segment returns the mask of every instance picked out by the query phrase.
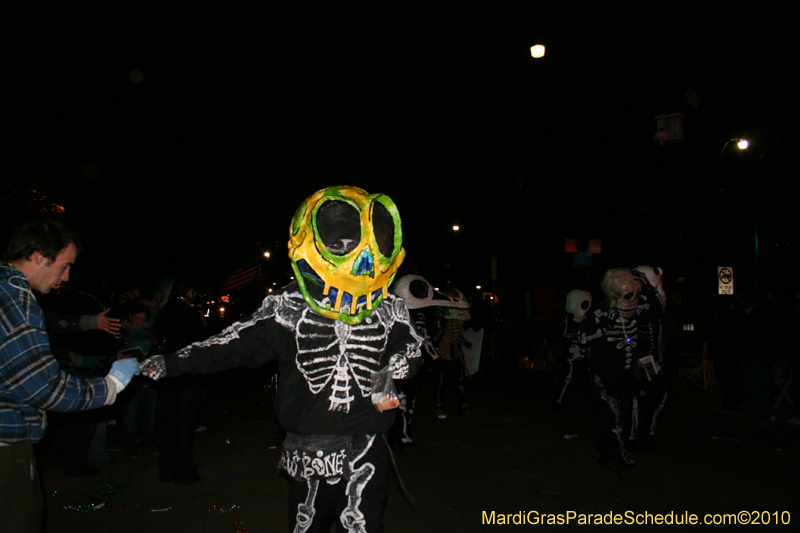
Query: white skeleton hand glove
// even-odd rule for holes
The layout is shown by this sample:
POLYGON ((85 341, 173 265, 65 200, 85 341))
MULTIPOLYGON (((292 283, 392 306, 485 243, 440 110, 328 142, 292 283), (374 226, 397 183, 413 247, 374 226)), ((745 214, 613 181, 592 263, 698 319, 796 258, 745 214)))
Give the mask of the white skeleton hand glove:
POLYGON ((163 355, 154 355, 144 360, 140 365, 140 369, 142 374, 150 379, 157 380, 166 376, 165 360, 163 355))

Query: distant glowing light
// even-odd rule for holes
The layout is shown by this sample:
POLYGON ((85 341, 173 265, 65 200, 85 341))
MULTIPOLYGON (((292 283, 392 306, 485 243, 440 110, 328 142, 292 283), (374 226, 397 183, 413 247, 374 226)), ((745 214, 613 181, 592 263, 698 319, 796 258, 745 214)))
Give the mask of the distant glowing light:
POLYGON ((481 290, 482 287, 480 285, 476 285, 476 290, 481 290))
POLYGON ((458 231, 460 230, 460 226, 458 225, 453 225, 452 228, 453 231, 458 231))
POLYGON ((534 58, 540 58, 544 56, 545 54, 545 46, 543 45, 538 44, 531 47, 531 56, 534 58))
POLYGON ((749 144, 748 140, 744 139, 737 141, 737 145, 739 149, 743 150, 748 148, 749 144))
POLYGON ((44 205, 39 208, 39 212, 43 214, 52 214, 63 213, 67 210, 63 206, 53 203, 44 205))
POLYGON ((263 254, 265 258, 269 258, 270 256, 270 252, 266 251, 268 252, 264 252, 264 254, 263 254))

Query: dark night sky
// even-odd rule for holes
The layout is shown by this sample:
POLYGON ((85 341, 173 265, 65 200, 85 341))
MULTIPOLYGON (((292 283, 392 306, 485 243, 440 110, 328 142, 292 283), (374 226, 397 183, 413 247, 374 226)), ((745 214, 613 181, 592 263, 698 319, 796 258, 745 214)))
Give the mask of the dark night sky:
POLYGON ((663 241, 675 240, 675 205, 684 206, 683 257, 707 250, 711 263, 737 260, 749 232, 740 215, 752 202, 764 202, 763 239, 790 242, 783 213, 796 191, 797 104, 793 92, 798 42, 788 14, 750 6, 749 11, 685 9, 665 2, 631 11, 602 4, 572 9, 557 3, 510 8, 497 5, 413 8, 406 3, 380 3, 358 10, 344 6, 281 8, 249 3, 146 8, 140 3, 99 4, 91 9, 63 4, 28 8, 5 17, 3 85, 10 90, 2 108, 7 141, 2 164, 4 233, 32 205, 57 202, 93 249, 149 279, 187 268, 217 284, 262 242, 283 257, 289 219, 301 200, 324 185, 351 184, 394 197, 403 215, 408 266, 442 283, 445 260, 464 266, 449 272, 459 283, 488 283, 488 258, 499 253, 505 279, 525 277, 533 286, 567 265, 563 237, 603 238, 603 266, 653 261, 685 268, 663 241), (678 111, 685 113, 686 141, 680 146, 654 147, 655 115, 678 111), (750 155, 728 153, 720 165, 723 142, 741 135, 754 139, 750 155), (545 59, 534 62, 528 48, 538 41, 548 46, 545 59), (684 99, 690 85, 702 99, 696 109, 684 99), (445 228, 456 221, 465 229, 455 242, 445 228), (31 198, 32 187, 47 197, 43 202, 31 198), (722 225, 724 239, 710 229, 722 225))

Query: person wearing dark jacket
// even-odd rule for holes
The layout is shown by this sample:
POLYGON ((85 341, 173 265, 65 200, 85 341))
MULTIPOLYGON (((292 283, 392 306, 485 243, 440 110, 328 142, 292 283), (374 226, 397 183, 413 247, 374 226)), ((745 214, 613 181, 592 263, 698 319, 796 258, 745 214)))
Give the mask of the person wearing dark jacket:
POLYGON ((771 373, 775 360, 783 351, 784 345, 780 326, 780 315, 774 302, 769 297, 757 298, 755 291, 743 291, 739 296, 736 304, 739 311, 735 341, 735 353, 740 365, 743 399, 748 423, 757 428, 770 426, 773 410, 773 403, 771 395, 772 377, 771 373))
MULTIPOLYGON (((194 460, 193 450, 195 425, 202 398, 202 383, 198 376, 185 374, 163 380, 158 387, 158 408, 161 417, 162 427, 159 457, 159 481, 167 483, 188 484, 199 482, 203 479, 198 473, 194 460)), ((170 353, 204 338, 204 319, 192 304, 197 292, 193 283, 187 280, 177 280, 174 284, 170 299, 157 313, 158 326, 157 335, 159 352, 170 353)))
POLYGON ((148 358, 141 367, 146 375, 155 378, 192 373, 210 373, 241 366, 254 368, 276 359, 281 376, 274 405, 281 425, 287 432, 280 465, 290 477, 289 529, 302 532, 327 532, 337 518, 339 531, 382 531, 383 508, 388 492, 388 446, 385 434, 393 424, 399 402, 390 391, 373 389, 373 381, 382 376, 384 384, 413 375, 420 363, 422 338, 415 330, 404 302, 387 290, 404 255, 400 219, 393 202, 383 194, 370 194, 354 187, 330 187, 311 196, 299 207, 291 224, 289 248, 296 281, 267 297, 251 318, 233 324, 218 335, 166 355, 148 358))
MULTIPOLYGON (((109 307, 109 296, 106 292, 104 269, 99 262, 89 260, 72 279, 69 290, 62 290, 57 301, 58 317, 48 318, 48 325, 59 323, 57 330, 67 330, 66 334, 52 334, 51 343, 56 354, 66 352, 73 366, 64 371, 88 379, 106 374, 115 359, 118 343, 114 336, 100 329, 73 331, 62 323, 70 316, 102 316, 109 307)), ((64 466, 63 473, 68 477, 93 475, 99 473, 99 468, 87 464, 100 456, 107 461, 106 444, 106 423, 113 412, 112 406, 94 410, 74 413, 61 413, 54 419, 60 427, 59 448, 64 466)))

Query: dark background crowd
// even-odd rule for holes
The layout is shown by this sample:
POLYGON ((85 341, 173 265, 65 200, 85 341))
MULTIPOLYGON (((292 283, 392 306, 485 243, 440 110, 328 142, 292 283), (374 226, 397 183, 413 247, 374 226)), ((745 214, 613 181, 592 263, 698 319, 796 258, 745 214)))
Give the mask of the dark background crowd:
MULTIPOLYGON (((657 4, 631 9, 606 5, 440 6, 375 5, 353 12, 339 6, 228 6, 212 2, 189 9, 164 5, 156 11, 128 3, 97 7, 26 5, 9 8, 3 39, 8 51, 1 79, 8 94, 4 123, 8 132, 0 173, 0 243, 21 220, 43 215, 64 221, 81 235, 84 246, 71 280, 40 300, 47 312, 107 313, 134 331, 131 316, 146 306, 146 326, 159 346, 157 308, 170 282, 192 281, 192 304, 203 318, 202 335, 210 335, 251 312, 268 292, 291 281, 286 249, 288 222, 300 201, 314 191, 333 184, 350 184, 393 197, 401 214, 407 258, 397 275, 419 273, 441 290, 461 289, 472 302, 472 316, 485 330, 480 376, 533 375, 550 389, 551 381, 520 361, 533 360, 544 345, 563 355, 560 333, 566 292, 579 287, 601 302, 600 278, 609 267, 662 266, 668 302, 663 324, 670 387, 682 353, 706 350, 715 370, 714 405, 768 431, 796 417, 786 400, 773 407, 797 360, 799 242, 795 231, 797 100, 792 90, 798 58, 792 20, 781 6, 751 6, 746 10, 657 4), (681 114, 678 136, 661 143, 656 116, 681 114), (236 270, 256 268, 258 274, 244 287, 226 284, 236 270), (719 295, 721 265, 733 270, 733 295, 719 295), (540 41, 548 47, 545 57, 534 61, 528 49, 540 41), (746 407, 742 388, 754 391, 758 403, 746 407), (740 151, 733 140, 749 138, 750 148, 740 151)), ((71 413, 55 421, 51 438, 96 452, 77 471, 95 476, 105 450, 86 436, 110 429, 108 439, 123 448, 119 412, 107 408, 76 424, 71 413)), ((98 331, 52 338, 66 369, 100 376, 102 366, 75 367, 69 354, 90 350, 112 359, 127 341, 98 331)), ((275 369, 265 369, 249 377, 263 387, 275 369)), ((139 439, 134 456, 153 452, 139 439)), ((154 415, 155 439, 163 422, 154 415)))

